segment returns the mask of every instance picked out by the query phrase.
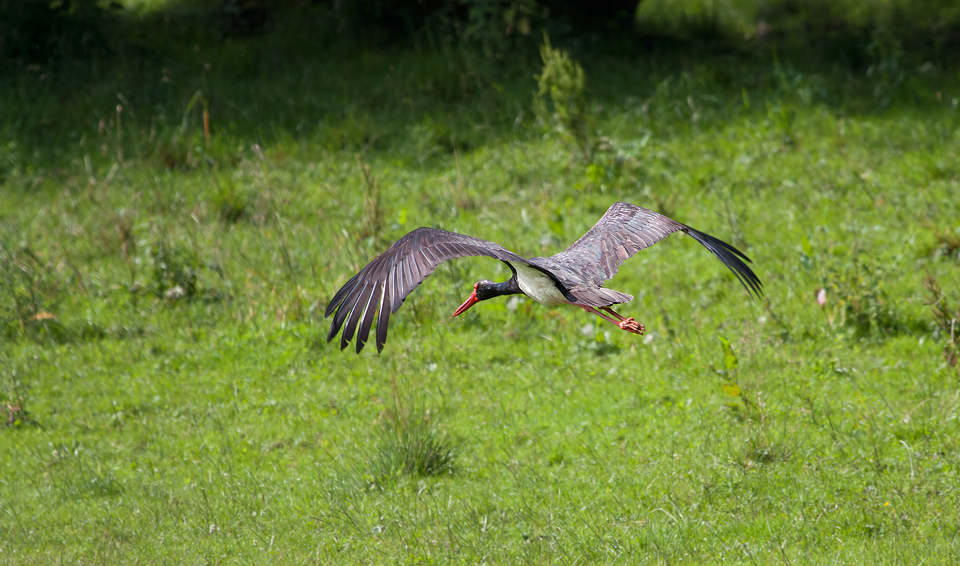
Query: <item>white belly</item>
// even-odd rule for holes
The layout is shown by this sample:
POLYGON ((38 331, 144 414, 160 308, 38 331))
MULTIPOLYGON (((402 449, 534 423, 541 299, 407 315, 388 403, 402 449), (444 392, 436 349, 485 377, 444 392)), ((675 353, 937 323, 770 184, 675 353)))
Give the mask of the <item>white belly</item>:
POLYGON ((527 265, 511 262, 508 263, 517 271, 517 279, 521 290, 528 296, 540 303, 546 305, 552 305, 565 304, 569 303, 556 286, 553 280, 542 272, 527 265))

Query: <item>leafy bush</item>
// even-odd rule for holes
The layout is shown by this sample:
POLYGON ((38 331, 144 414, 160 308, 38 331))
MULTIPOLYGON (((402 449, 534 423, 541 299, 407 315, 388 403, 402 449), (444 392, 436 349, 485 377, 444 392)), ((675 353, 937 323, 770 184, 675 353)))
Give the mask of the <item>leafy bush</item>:
POLYGON ((343 33, 365 41, 393 41, 407 37, 421 38, 425 36, 434 47, 437 42, 460 42, 479 46, 489 56, 502 56, 513 44, 514 37, 529 35, 535 20, 544 14, 538 0, 428 0, 417 2, 409 2, 402 0, 346 0, 335 3, 334 12, 343 33))
POLYGON ((580 64, 570 58, 566 51, 552 47, 548 36, 545 35, 541 51, 543 66, 541 73, 536 76, 538 83, 538 90, 535 102, 537 113, 545 122, 554 124, 562 133, 574 141, 586 162, 592 162, 595 143, 591 125, 586 110, 586 100, 584 94, 586 87, 585 74, 580 64))
POLYGON ((831 266, 831 286, 837 299, 834 311, 838 325, 851 327, 860 335, 866 335, 875 332, 882 334, 895 333, 903 328, 903 322, 895 304, 883 287, 883 282, 887 277, 886 270, 880 266, 864 263, 856 256, 851 263, 841 266, 831 266))
POLYGON ((864 337, 872 334, 885 335, 893 334, 906 330, 909 325, 893 298, 885 290, 883 282, 891 278, 886 268, 878 264, 866 261, 865 256, 856 249, 846 254, 841 247, 825 254, 817 252, 807 239, 803 237, 801 263, 806 270, 818 270, 822 285, 815 297, 823 309, 831 327, 852 329, 856 336, 864 337))

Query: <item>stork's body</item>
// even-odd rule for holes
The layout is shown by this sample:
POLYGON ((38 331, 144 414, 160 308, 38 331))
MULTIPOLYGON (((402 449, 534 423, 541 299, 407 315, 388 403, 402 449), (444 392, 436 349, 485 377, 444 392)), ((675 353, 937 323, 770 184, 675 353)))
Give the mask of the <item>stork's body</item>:
POLYGON ((546 306, 553 306, 563 304, 568 302, 554 280, 543 272, 522 263, 507 262, 516 274, 518 285, 523 294, 546 306))
POLYGON ((625 318, 612 310, 611 305, 629 302, 633 296, 601 287, 603 283, 615 275, 620 264, 641 249, 651 246, 670 233, 682 230, 707 248, 733 272, 749 292, 759 296, 762 288, 760 281, 744 261, 750 261, 743 253, 727 243, 642 207, 620 202, 614 204, 593 228, 566 250, 551 257, 524 258, 495 243, 438 229, 420 228, 409 233, 366 266, 337 292, 326 310, 326 317, 336 312, 327 341, 332 340, 343 326, 341 350, 348 345, 359 325, 356 348, 359 354, 376 319, 378 352, 384 347, 390 314, 397 311, 407 295, 427 277, 442 261, 467 256, 489 256, 503 261, 512 271, 512 277, 504 282, 478 281, 471 296, 453 313, 457 316, 478 302, 505 295, 524 294, 547 306, 567 304, 581 308, 617 325, 626 331, 642 335, 644 328, 631 318, 625 318))

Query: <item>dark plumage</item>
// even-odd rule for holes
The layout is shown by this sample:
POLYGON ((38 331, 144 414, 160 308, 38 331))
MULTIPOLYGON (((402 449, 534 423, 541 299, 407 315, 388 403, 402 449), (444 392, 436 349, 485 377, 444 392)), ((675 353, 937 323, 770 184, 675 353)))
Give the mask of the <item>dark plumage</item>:
POLYGON ((382 351, 386 338, 390 314, 398 310, 408 294, 433 272, 437 265, 449 259, 471 256, 488 256, 505 262, 511 269, 514 277, 495 288, 495 292, 486 291, 493 282, 478 282, 472 295, 456 313, 462 312, 480 300, 506 294, 525 293, 545 304, 569 303, 589 310, 631 332, 642 333, 644 327, 613 312, 609 306, 632 300, 633 296, 600 287, 603 283, 613 277, 622 263, 640 250, 649 247, 673 232, 683 231, 706 247, 732 271, 748 292, 760 297, 763 285, 746 263, 750 259, 730 244, 652 211, 628 203, 618 202, 582 237, 567 249, 551 257, 524 258, 496 243, 435 228, 419 228, 407 234, 367 265, 337 292, 326 309, 325 316, 334 315, 327 341, 332 340, 343 326, 341 349, 345 349, 356 332, 356 352, 362 350, 375 320, 377 325, 376 340, 378 351, 382 351), (546 284, 548 288, 551 281, 555 289, 555 293, 537 296, 533 286, 546 284), (597 308, 616 316, 617 320, 601 314, 597 308))

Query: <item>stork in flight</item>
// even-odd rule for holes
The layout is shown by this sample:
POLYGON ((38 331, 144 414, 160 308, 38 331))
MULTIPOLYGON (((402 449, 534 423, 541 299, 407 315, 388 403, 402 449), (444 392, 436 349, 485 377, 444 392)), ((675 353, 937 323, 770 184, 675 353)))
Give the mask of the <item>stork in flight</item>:
POLYGON ((611 206, 598 223, 569 248, 551 257, 524 258, 498 244, 473 237, 434 228, 418 228, 404 236, 350 279, 335 295, 326 309, 325 318, 335 313, 328 337, 329 343, 343 327, 340 344, 341 350, 346 348, 356 332, 356 352, 362 351, 375 320, 377 350, 381 352, 385 344, 390 315, 398 310, 408 295, 444 261, 467 256, 487 256, 503 261, 511 270, 512 278, 498 283, 484 279, 477 282, 471 295, 452 315, 457 317, 478 302, 505 295, 524 294, 544 305, 570 304, 594 314, 628 332, 643 335, 644 326, 615 312, 610 306, 630 302, 634 296, 602 287, 604 282, 614 277, 620 264, 640 250, 651 246, 673 232, 681 231, 691 236, 709 250, 731 270, 748 292, 759 297, 762 293, 762 282, 746 264, 750 259, 730 244, 650 210, 624 202, 618 202, 611 206))

